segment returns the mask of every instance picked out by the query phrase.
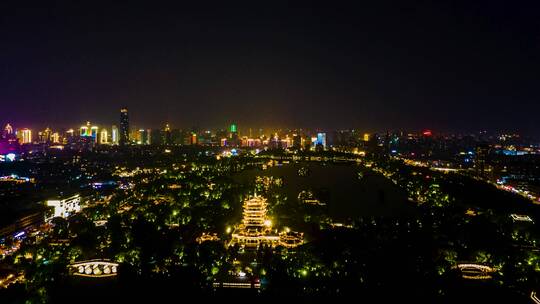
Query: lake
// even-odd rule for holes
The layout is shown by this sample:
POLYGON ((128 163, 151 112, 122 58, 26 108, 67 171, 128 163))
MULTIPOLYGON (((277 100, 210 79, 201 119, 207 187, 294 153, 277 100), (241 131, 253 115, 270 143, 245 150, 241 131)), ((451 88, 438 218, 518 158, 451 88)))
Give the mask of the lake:
POLYGON ((298 194, 304 190, 312 190, 318 198, 326 204, 327 215, 337 221, 345 220, 351 218, 375 216, 400 216, 412 214, 414 207, 407 200, 406 192, 381 175, 368 172, 359 164, 344 164, 304 162, 302 163, 291 163, 270 167, 266 170, 258 169, 250 169, 237 174, 233 177, 238 183, 253 183, 256 176, 271 176, 283 178, 282 194, 287 196, 289 202, 297 202, 298 194), (298 176, 298 169, 306 166, 309 170, 308 176, 298 176), (360 181, 358 177, 358 171, 365 172, 364 176, 360 181))

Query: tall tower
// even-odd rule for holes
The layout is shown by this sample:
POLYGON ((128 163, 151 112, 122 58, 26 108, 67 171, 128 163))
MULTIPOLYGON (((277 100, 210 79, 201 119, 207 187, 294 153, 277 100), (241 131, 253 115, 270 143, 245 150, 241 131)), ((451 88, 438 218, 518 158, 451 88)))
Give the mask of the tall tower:
POLYGON ((113 125, 111 131, 111 136, 112 144, 114 145, 118 145, 119 143, 119 131, 116 125, 113 125))
POLYGON ((21 143, 24 144, 31 144, 32 142, 32 133, 30 129, 26 128, 25 128, 17 132, 19 133, 20 131, 20 135, 21 143))
POLYGON ((486 162, 489 155, 489 149, 490 149, 489 145, 485 143, 477 144, 476 151, 475 166, 476 172, 479 177, 484 178, 486 177, 486 172, 487 166, 486 162))
POLYGON ((3 134, 5 138, 7 138, 13 135, 13 130, 12 126, 8 123, 5 127, 4 130, 4 134, 3 134))
POLYGON ((171 145, 172 143, 172 137, 170 125, 167 123, 164 128, 162 132, 162 143, 166 145, 171 145))
POLYGON ((122 145, 128 144, 130 140, 129 135, 129 122, 128 109, 126 108, 122 108, 120 112, 120 129, 119 144, 122 145))
POLYGON ((232 138, 237 135, 237 125, 236 123, 232 123, 230 126, 230 138, 232 138))
POLYGON ((109 143, 108 138, 108 132, 106 128, 103 128, 100 133, 100 135, 99 140, 100 144, 107 144, 109 143))

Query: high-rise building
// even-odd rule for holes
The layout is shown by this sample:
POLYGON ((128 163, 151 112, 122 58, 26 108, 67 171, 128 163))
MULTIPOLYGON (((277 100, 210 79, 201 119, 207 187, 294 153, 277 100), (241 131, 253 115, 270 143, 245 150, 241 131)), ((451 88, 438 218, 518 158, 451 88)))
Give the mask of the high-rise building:
POLYGON ((162 143, 166 145, 171 145, 173 142, 172 138, 170 125, 167 123, 162 131, 162 143))
POLYGON ((293 147, 299 149, 301 148, 302 141, 302 137, 298 134, 293 134, 293 147))
POLYGON ((475 167, 477 175, 483 178, 486 177, 486 170, 488 166, 486 164, 490 150, 490 149, 489 145, 485 143, 480 143, 482 144, 478 144, 476 148, 475 167))
POLYGON ((129 122, 128 109, 126 108, 122 108, 120 112, 120 132, 119 143, 120 145, 124 145, 129 144, 130 140, 129 135, 129 122))
POLYGON ((26 128, 22 129, 17 132, 18 133, 17 135, 20 140, 22 144, 31 144, 32 142, 32 133, 30 129, 26 128))
POLYGON ((59 142, 60 144, 60 134, 57 132, 53 132, 55 133, 52 133, 50 138, 52 143, 58 144, 59 142))
POLYGON ((151 130, 149 129, 139 129, 137 133, 137 139, 136 137, 137 144, 148 145, 150 144, 150 136, 151 130))
POLYGON ((118 145, 119 143, 119 131, 117 126, 115 125, 113 125, 111 131, 111 140, 113 145, 118 145))
POLYGON ((68 131, 67 129, 65 136, 68 137, 73 137, 74 135, 74 129, 69 129, 68 131))
POLYGON ((99 134, 98 132, 99 130, 97 126, 92 126, 90 129, 90 135, 96 144, 98 141, 98 134, 99 134))
POLYGON ((12 127, 9 123, 5 126, 4 131, 3 137, 6 138, 7 138, 13 135, 13 129, 12 127))
POLYGON ((108 136, 108 132, 106 128, 103 128, 100 133, 100 138, 99 140, 100 144, 107 144, 109 143, 108 136))
POLYGON ((316 144, 314 145, 319 146, 320 146, 324 149, 326 149, 327 144, 326 139, 326 133, 317 133, 316 144))
POLYGON ((227 141, 227 145, 230 146, 238 146, 240 143, 239 135, 238 134, 237 125, 236 123, 232 123, 230 126, 229 131, 229 140, 227 141))
POLYGON ((44 131, 38 132, 38 139, 40 143, 47 143, 51 142, 52 131, 50 128, 46 128, 44 131))
POLYGON ((99 128, 96 126, 92 126, 90 122, 87 122, 87 124, 80 127, 80 137, 91 137, 91 140, 96 143, 98 142, 98 134, 99 128))
POLYGON ((90 128, 90 122, 87 122, 87 124, 80 127, 80 130, 79 134, 82 138, 83 137, 89 136, 90 128))

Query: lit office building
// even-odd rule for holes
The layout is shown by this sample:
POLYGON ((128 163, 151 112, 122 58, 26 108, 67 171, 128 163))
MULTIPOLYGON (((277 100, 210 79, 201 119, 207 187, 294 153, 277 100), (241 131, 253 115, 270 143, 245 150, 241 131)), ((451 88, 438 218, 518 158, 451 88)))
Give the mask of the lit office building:
POLYGON ((66 131, 66 137, 73 137, 74 135, 74 129, 70 129, 66 131))
POLYGON ((128 109, 126 108, 122 108, 120 112, 120 130, 119 143, 120 145, 124 145, 129 144, 130 140, 129 127, 129 120, 128 109))
POLYGON ((113 125, 111 131, 111 140, 113 145, 118 145, 119 143, 119 131, 117 126, 115 125, 113 125))
POLYGON ((285 149, 289 148, 293 146, 293 139, 292 139, 287 136, 286 137, 286 138, 280 140, 281 142, 280 144, 281 148, 285 149))
POLYGON ((150 138, 151 130, 149 129, 139 129, 136 134, 136 138, 137 144, 148 145, 150 144, 150 138))
POLYGON ((241 143, 242 146, 245 147, 257 147, 261 146, 261 140, 257 138, 253 139, 254 138, 243 137, 241 143))
POLYGON ((230 131, 231 137, 235 134, 237 133, 237 125, 234 123, 233 122, 230 126, 230 131))
POLYGON ((46 201, 46 205, 53 208, 53 214, 45 219, 48 221, 55 217, 59 217, 66 218, 73 214, 78 213, 81 209, 81 198, 79 194, 77 194, 72 196, 65 198, 54 199, 46 201))
POLYGON ((32 142, 32 133, 30 129, 26 128, 22 129, 17 131, 17 137, 22 144, 31 144, 32 142))
POLYGON ((98 132, 99 130, 97 126, 92 126, 90 129, 90 135, 97 144, 98 141, 98 132))
POLYGON ((96 126, 91 126, 90 122, 87 122, 87 124, 80 127, 80 130, 79 135, 82 137, 91 137, 93 141, 97 143, 98 141, 98 134, 99 128, 96 126))
POLYGON ((108 132, 107 129, 103 128, 100 133, 100 141, 99 139, 100 144, 109 144, 108 132))
POLYGON ((38 132, 38 141, 41 143, 48 143, 52 140, 51 139, 52 132, 50 128, 47 128, 43 131, 38 132))
POLYGON ((90 122, 87 122, 87 125, 83 126, 80 127, 80 130, 79 134, 82 138, 83 137, 89 136, 89 130, 90 122))
POLYGON ((311 139, 311 142, 312 148, 315 148, 317 144, 317 137, 313 137, 313 136, 309 139, 311 139))
POLYGON ((229 139, 227 142, 227 146, 237 146, 241 144, 240 140, 236 123, 232 123, 230 126, 229 131, 229 139))
POLYGON ((162 144, 168 145, 172 145, 173 144, 173 140, 171 130, 170 125, 167 123, 163 129, 162 132, 162 144))
POLYGON ((3 134, 5 138, 9 137, 9 136, 13 135, 13 130, 12 126, 8 123, 5 127, 4 130, 4 134, 3 134))
POLYGON ((313 143, 315 148, 320 147, 324 149, 326 149, 327 144, 326 139, 326 133, 317 133, 317 136, 312 138, 312 143, 313 143))
POLYGON ((60 143, 60 134, 57 132, 55 132, 51 134, 51 142, 56 144, 60 143))

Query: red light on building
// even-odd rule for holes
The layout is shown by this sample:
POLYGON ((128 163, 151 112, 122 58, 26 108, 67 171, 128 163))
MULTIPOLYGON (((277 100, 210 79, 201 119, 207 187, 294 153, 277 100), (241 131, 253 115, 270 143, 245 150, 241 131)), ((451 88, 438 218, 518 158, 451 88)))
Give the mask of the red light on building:
POLYGON ((432 131, 430 130, 426 130, 421 133, 425 136, 432 136, 432 131))

